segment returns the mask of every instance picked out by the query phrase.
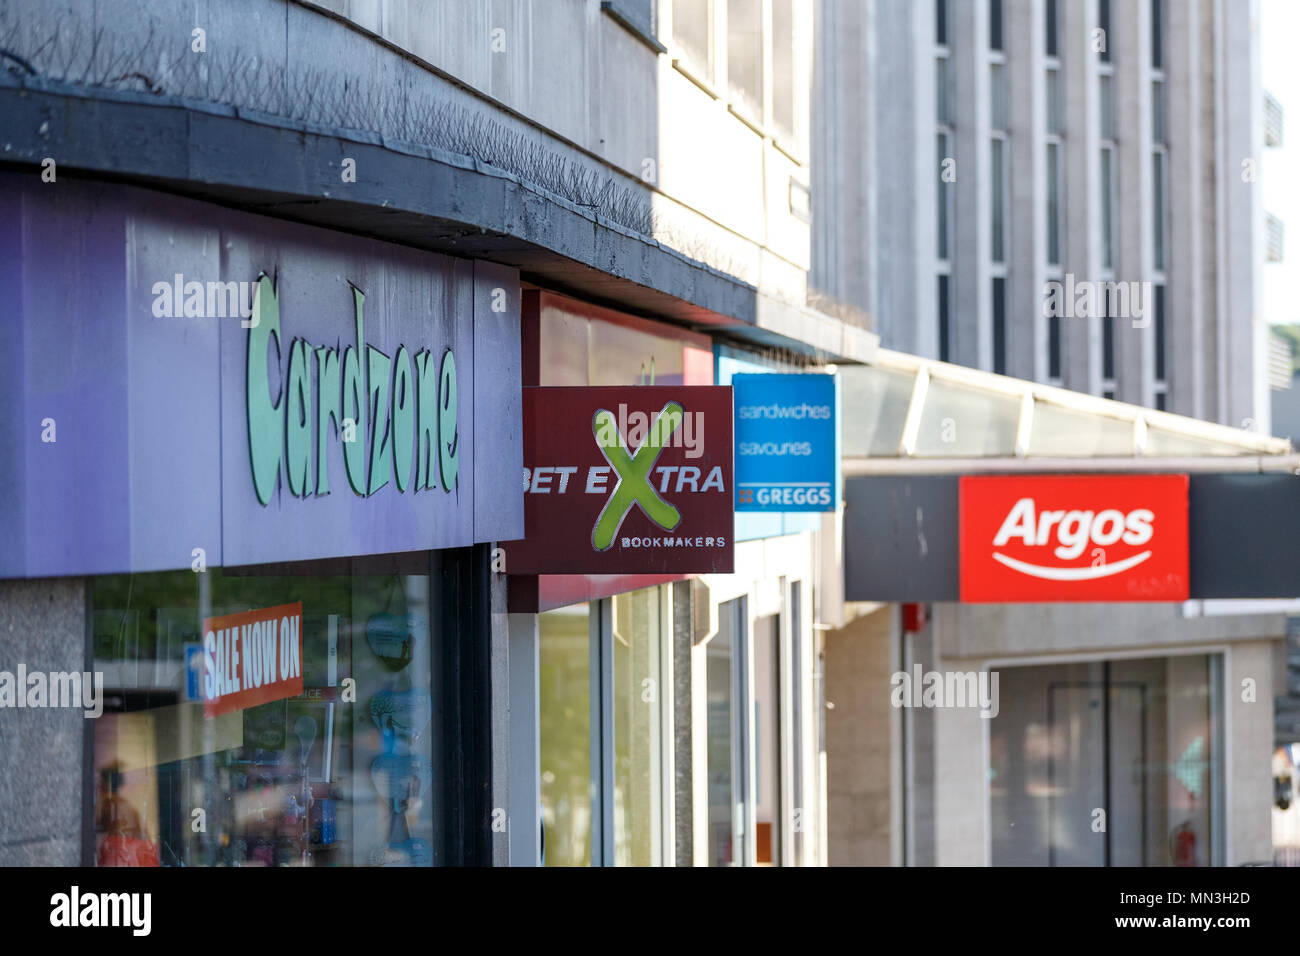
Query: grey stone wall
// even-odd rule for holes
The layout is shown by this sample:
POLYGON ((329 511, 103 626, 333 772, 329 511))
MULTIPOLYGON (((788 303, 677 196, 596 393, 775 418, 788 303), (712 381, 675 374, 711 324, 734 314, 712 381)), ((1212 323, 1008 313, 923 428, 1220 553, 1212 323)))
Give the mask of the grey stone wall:
MULTIPOLYGON (((94 726, 81 709, 14 709, 0 708, 0 865, 79 865, 82 861, 83 827, 88 826, 92 784, 84 768, 94 726)), ((88 671, 86 582, 82 578, 0 582, 0 670, 14 673, 21 662, 29 672, 88 671)))

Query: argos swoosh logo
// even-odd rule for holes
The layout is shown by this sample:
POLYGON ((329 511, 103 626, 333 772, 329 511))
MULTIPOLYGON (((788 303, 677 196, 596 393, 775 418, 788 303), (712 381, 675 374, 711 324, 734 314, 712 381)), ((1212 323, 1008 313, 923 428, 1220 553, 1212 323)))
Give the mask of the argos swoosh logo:
POLYGON ((1009 568, 1040 579, 1060 581, 1076 581, 1100 579, 1118 574, 1142 563, 1151 557, 1153 551, 1147 550, 1124 560, 1108 564, 1078 568, 1064 568, 1040 566, 1031 564, 994 552, 992 557, 1009 568))

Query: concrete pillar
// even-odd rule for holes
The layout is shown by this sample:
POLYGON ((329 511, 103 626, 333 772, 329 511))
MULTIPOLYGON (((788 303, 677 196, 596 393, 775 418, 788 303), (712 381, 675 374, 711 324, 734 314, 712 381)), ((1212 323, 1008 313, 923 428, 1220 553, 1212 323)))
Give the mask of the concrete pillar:
POLYGON ((949 4, 951 98, 957 166, 956 196, 953 227, 953 249, 959 252, 954 262, 951 298, 952 320, 951 359, 957 363, 986 370, 992 370, 991 291, 989 260, 991 249, 991 198, 989 41, 987 0, 949 4))
MULTIPOLYGON (((8 709, 0 710, 0 866, 74 866, 93 861, 92 837, 93 789, 89 767, 94 724, 79 708, 8 709)), ((90 672, 87 581, 77 578, 24 581, 0 581, 0 670, 14 673, 21 663, 29 672, 90 672)))
POLYGON ((1203 182, 1206 174, 1205 151, 1207 147, 1203 121, 1205 73, 1209 66, 1201 48, 1208 40, 1201 23, 1202 0, 1167 4, 1166 81, 1166 119, 1169 143, 1167 179, 1170 187, 1169 226, 1166 242, 1167 299, 1166 304, 1168 399, 1167 410, 1203 419, 1212 409, 1206 402, 1206 319, 1214 314, 1213 304, 1207 309, 1206 292, 1213 289, 1212 270, 1206 259, 1213 254, 1212 241, 1207 248, 1206 217, 1212 217, 1214 206, 1202 189, 1187 186, 1203 182))
MULTIPOLYGON (((1154 210, 1154 182, 1152 146, 1151 43, 1150 3, 1111 3, 1112 24, 1108 43, 1113 51, 1116 141, 1116 242, 1113 277, 1119 282, 1151 280, 1153 272, 1154 210)), ((1114 318, 1114 366, 1117 400, 1148 407, 1154 406, 1154 286, 1151 301, 1142 300, 1146 312, 1138 328, 1132 318, 1114 318)))
MULTIPOLYGON (((1100 215, 1099 104, 1097 73, 1098 55, 1092 51, 1091 35, 1098 22, 1096 0, 1073 3, 1058 3, 1063 95, 1063 170, 1062 253, 1064 273, 1072 273, 1076 280, 1099 280, 1101 270, 1100 215)), ((1093 394, 1101 393, 1101 325, 1097 319, 1061 318, 1062 383, 1065 387, 1093 394)))
MULTIPOLYGON (((935 864, 941 866, 987 866, 987 784, 986 721, 974 707, 957 708, 934 708, 934 804, 935 864)), ((940 670, 980 670, 981 662, 944 660, 940 670)))
POLYGON ((1047 120, 1045 52, 1046 17, 1043 3, 1033 0, 1005 0, 1004 27, 1007 51, 1008 137, 1009 161, 1011 165, 1007 274, 1007 375, 1043 382, 1047 377, 1047 321, 1043 315, 1047 254, 1047 201, 1046 152, 1047 120))
POLYGON ((892 707, 890 677, 897 668, 895 661, 897 606, 889 605, 825 635, 826 742, 827 752, 827 826, 829 865, 890 865, 897 862, 895 816, 896 770, 894 756, 901 713, 892 707))
POLYGON ((537 866, 540 861, 540 763, 538 669, 538 620, 536 614, 508 613, 509 677, 508 721, 509 725, 509 818, 511 822, 509 848, 509 864, 513 866, 537 866))
POLYGON ((1273 796, 1271 770, 1273 748, 1274 642, 1260 641, 1234 644, 1226 656, 1227 684, 1225 700, 1226 726, 1226 761, 1227 805, 1221 819, 1228 828, 1227 865, 1272 860, 1272 808, 1273 796), (1253 680, 1254 701, 1243 700, 1243 680, 1253 680))

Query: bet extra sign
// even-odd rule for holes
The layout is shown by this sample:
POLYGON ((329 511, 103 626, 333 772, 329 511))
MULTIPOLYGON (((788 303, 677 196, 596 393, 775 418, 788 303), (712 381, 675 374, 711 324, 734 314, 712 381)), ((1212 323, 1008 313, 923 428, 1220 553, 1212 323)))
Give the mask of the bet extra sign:
POLYGON ((640 573, 655 574, 728 573, 733 570, 733 529, 732 392, 728 386, 630 386, 626 387, 532 387, 523 389, 525 539, 503 544, 508 573, 640 573))

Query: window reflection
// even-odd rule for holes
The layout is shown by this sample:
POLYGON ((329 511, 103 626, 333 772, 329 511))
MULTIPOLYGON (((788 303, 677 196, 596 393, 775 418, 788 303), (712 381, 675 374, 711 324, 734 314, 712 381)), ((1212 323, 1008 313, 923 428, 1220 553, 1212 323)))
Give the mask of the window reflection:
POLYGON ((94 744, 96 860, 103 866, 186 865, 273 866, 428 865, 434 862, 433 697, 431 690, 429 578, 425 575, 229 576, 214 568, 201 575, 185 572, 100 577, 94 581, 94 668, 105 673, 106 711, 96 724, 94 744), (187 655, 202 647, 204 620, 299 601, 302 605, 302 693, 210 717, 187 683, 187 655))

